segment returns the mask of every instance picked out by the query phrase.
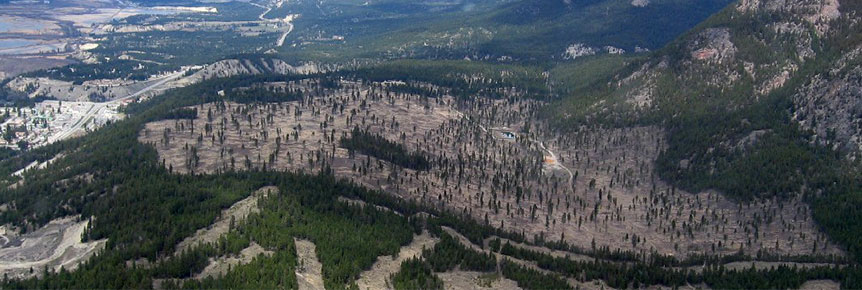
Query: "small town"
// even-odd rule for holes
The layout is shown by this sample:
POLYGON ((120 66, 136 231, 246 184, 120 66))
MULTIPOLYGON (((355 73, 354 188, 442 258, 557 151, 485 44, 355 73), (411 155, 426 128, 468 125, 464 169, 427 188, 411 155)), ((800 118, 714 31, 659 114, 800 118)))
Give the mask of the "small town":
POLYGON ((0 107, 0 112, 3 112, 1 129, 3 137, 0 141, 0 146, 13 149, 34 148, 93 130, 107 123, 122 118, 122 114, 118 112, 118 108, 132 101, 128 100, 121 102, 104 103, 86 102, 76 102, 49 100, 35 104, 32 108, 0 107))

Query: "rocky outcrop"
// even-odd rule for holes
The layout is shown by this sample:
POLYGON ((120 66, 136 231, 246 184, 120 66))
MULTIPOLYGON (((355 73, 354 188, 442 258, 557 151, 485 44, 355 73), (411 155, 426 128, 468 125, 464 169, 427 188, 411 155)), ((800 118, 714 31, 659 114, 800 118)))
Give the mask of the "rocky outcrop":
POLYGON ((689 43, 688 47, 691 52, 692 58, 705 61, 712 61, 720 64, 721 63, 732 60, 735 56, 737 49, 731 40, 731 35, 728 28, 709 28, 700 33, 689 43))
POLYGON ((259 59, 232 59, 222 60, 205 66, 188 77, 182 79, 181 82, 188 83, 196 83, 208 79, 234 76, 239 75, 250 75, 266 73, 281 74, 307 74, 319 72, 320 68, 315 63, 308 63, 298 66, 293 66, 282 60, 278 59, 269 59, 261 58, 259 59))
MULTIPOLYGON (((830 30, 831 21, 839 18, 842 14, 839 9, 840 5, 838 0, 741 0, 737 6, 737 11, 745 13, 779 13, 787 15, 792 15, 803 19, 813 25, 821 36, 830 30)), ((856 1, 854 0, 844 0, 847 1, 856 1)))
MULTIPOLYGON (((742 0, 731 10, 725 10, 710 24, 695 30, 670 46, 675 53, 670 53, 647 62, 643 67, 628 74, 619 76, 626 95, 625 103, 639 110, 648 109, 663 105, 676 106, 681 102, 699 103, 707 99, 713 102, 718 98, 727 99, 729 108, 738 108, 754 102, 780 88, 784 87, 809 62, 820 57, 817 51, 823 51, 824 39, 839 37, 849 29, 843 23, 858 26, 858 19, 852 11, 842 11, 838 0, 742 0), (664 88, 656 84, 656 79, 674 80, 666 83, 664 88), (659 97, 656 92, 667 92, 659 97), (740 21, 748 25, 734 24, 740 21)), ((821 94, 827 92, 816 89, 828 84, 813 83, 806 93, 821 94)), ((832 77, 823 75, 823 79, 815 82, 824 82, 832 77)), ((851 98, 845 93, 853 90, 844 90, 844 98, 851 98)), ((604 106, 613 106, 612 102, 606 102, 604 106)), ((811 106, 807 101, 802 107, 811 106)))
POLYGON ((794 119, 804 127, 814 131, 822 143, 829 143, 836 149, 847 150, 852 156, 862 153, 862 69, 859 65, 862 60, 862 44, 839 59, 829 71, 814 76, 809 83, 801 87, 793 97, 795 108, 794 119))

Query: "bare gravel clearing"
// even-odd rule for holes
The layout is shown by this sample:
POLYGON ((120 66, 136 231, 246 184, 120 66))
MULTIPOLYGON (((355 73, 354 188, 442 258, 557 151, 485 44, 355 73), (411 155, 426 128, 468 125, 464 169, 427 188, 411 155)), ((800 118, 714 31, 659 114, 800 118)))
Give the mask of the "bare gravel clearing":
POLYGON ((294 238, 297 255, 297 267, 295 270, 299 290, 320 290, 325 289, 322 277, 322 265, 317 256, 316 251, 316 245, 312 242, 308 240, 294 238))
POLYGON ((103 249, 108 240, 101 240, 85 242, 82 241, 83 234, 90 220, 80 220, 80 216, 71 216, 54 220, 38 230, 22 235, 18 235, 13 231, 4 229, 4 233, 0 234, 3 244, 0 250, 0 273, 7 275, 11 278, 23 278, 41 274, 44 267, 57 271, 61 268, 68 270, 75 270, 79 263, 87 260, 94 254, 103 249))

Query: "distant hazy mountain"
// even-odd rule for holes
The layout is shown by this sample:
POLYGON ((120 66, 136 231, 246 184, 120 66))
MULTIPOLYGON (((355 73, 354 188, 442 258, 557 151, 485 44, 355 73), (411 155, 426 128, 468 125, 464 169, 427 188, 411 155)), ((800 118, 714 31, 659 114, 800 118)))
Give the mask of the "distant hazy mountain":
POLYGON ((578 56, 571 53, 572 47, 583 47, 593 54, 635 52, 660 48, 681 33, 691 28, 728 4, 729 0, 683 1, 673 0, 600 0, 578 1, 544 0, 530 1, 460 1, 442 3, 423 1, 373 1, 352 3, 337 1, 301 1, 287 3, 283 13, 299 13, 304 15, 297 20, 297 37, 316 49, 332 49, 333 53, 356 56, 422 57, 459 59, 463 58, 533 60, 570 59, 578 56), (319 42, 322 34, 327 41, 332 34, 344 37, 343 42, 319 42))

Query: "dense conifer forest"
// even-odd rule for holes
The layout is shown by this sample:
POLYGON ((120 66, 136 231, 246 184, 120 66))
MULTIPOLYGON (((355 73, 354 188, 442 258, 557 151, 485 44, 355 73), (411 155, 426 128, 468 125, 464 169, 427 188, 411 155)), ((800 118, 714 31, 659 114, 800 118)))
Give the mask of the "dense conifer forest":
POLYGON ((387 140, 380 136, 358 128, 354 128, 350 136, 342 138, 340 142, 341 147, 351 150, 355 150, 376 158, 388 161, 399 166, 416 170, 427 170, 430 166, 430 162, 420 153, 413 153, 409 152, 400 144, 387 140))

